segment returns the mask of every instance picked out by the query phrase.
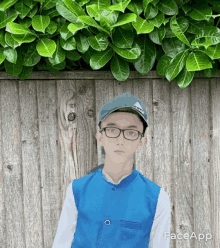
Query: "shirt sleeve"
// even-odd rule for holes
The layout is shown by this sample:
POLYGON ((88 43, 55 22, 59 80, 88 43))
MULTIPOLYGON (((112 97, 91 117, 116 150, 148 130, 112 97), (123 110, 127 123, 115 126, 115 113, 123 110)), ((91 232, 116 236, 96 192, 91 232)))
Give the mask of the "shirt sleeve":
POLYGON ((77 219, 77 216, 78 212, 75 203, 75 201, 72 189, 72 183, 70 183, 67 189, 66 196, 62 210, 59 221, 57 231, 52 248, 71 248, 72 243, 75 231, 77 219))
POLYGON ((151 231, 150 237, 149 244, 148 248, 161 248, 161 247, 165 248, 169 248, 170 238, 170 200, 168 195, 161 187, 160 193, 158 198, 158 202, 154 219, 151 231))

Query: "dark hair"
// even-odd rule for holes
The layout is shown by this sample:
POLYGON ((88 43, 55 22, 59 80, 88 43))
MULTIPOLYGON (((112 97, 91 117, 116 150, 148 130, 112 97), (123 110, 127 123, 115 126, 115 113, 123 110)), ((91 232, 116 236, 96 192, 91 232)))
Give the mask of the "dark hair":
MULTIPOLYGON (((137 117, 138 115, 138 117, 143 124, 143 132, 142 134, 144 135, 146 130, 148 126, 141 115, 140 115, 134 110, 130 108, 125 108, 116 110, 115 111, 111 113, 120 112, 126 112, 135 114, 137 117)), ((102 154, 105 155, 104 147, 100 148, 102 149, 102 154)), ((98 125, 101 130, 101 122, 102 124, 101 120, 98 125)))

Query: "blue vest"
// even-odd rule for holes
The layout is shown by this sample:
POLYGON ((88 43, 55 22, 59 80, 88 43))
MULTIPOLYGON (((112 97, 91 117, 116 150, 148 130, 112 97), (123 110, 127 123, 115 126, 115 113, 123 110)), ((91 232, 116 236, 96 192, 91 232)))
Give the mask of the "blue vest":
POLYGON ((98 169, 89 175, 73 180, 72 184, 72 188, 77 209, 78 210, 77 223, 71 248, 143 248, 147 248, 149 243, 149 238, 156 210, 158 198, 160 190, 160 186, 149 180, 138 171, 136 170, 134 164, 134 169, 132 173, 124 179, 117 185, 107 181, 101 169, 98 169))

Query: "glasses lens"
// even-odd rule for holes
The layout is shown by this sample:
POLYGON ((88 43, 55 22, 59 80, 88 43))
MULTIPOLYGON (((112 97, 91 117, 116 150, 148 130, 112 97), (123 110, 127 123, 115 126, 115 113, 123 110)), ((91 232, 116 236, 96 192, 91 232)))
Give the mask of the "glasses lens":
POLYGON ((108 137, 112 137, 113 138, 118 136, 120 131, 119 129, 115 128, 106 128, 106 134, 108 137))
POLYGON ((126 139, 134 140, 137 139, 139 134, 138 131, 134 130, 125 130, 124 133, 126 139))

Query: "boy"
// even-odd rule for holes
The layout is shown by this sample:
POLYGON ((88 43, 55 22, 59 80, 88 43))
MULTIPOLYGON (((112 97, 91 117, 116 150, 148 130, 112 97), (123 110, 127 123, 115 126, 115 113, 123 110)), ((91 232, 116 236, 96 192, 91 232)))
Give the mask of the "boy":
POLYGON ((99 145, 103 146, 106 155, 104 164, 97 167, 85 176, 75 180, 68 186, 67 193, 61 215, 55 240, 52 248, 93 248, 97 247, 104 248, 169 248, 169 238, 165 238, 165 233, 170 231, 170 201, 166 192, 158 185, 148 179, 135 169, 134 156, 136 150, 142 148, 148 139, 144 135, 145 131, 148 126, 147 121, 147 115, 145 107, 141 100, 128 93, 123 93, 114 99, 109 101, 102 106, 100 114, 100 123, 99 121, 100 132, 96 134, 96 138, 99 145))

